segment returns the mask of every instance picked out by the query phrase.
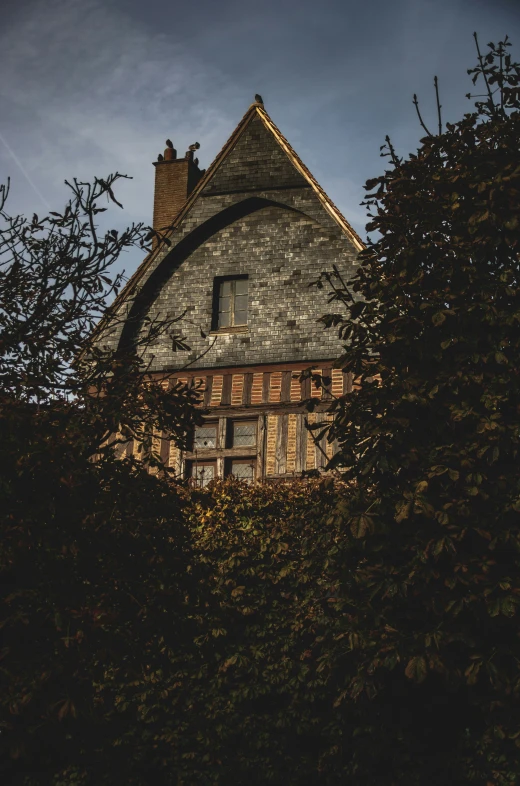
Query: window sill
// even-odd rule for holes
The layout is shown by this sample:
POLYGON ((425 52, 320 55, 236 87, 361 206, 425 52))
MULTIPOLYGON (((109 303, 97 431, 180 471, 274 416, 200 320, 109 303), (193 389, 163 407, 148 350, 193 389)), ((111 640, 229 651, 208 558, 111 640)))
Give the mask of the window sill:
POLYGON ((210 331, 209 335, 237 334, 249 333, 249 327, 246 325, 243 326, 233 326, 210 331))

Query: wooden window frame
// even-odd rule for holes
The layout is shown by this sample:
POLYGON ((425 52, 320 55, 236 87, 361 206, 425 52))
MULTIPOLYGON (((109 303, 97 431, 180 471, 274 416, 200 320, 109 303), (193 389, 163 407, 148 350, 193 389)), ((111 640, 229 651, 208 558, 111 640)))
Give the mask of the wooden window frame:
POLYGON ((252 468, 252 474, 251 483, 254 483, 256 479, 258 469, 256 456, 244 456, 242 457, 230 457, 225 460, 224 471, 224 477, 229 477, 233 475, 232 468, 234 464, 249 464, 252 468))
POLYGON ((201 460, 191 459, 187 462, 187 475, 192 485, 198 488, 203 488, 206 486, 200 485, 196 482, 196 475, 193 474, 195 468, 208 466, 212 466, 214 470, 213 476, 209 482, 218 479, 218 463, 216 459, 205 459, 207 458, 201 460))
MULTIPOLYGON (((248 273, 247 274, 234 275, 220 276, 214 278, 213 289, 212 315, 211 332, 222 332, 247 331, 249 320, 249 308, 247 311, 247 322, 237 325, 235 323, 235 295, 233 290, 232 308, 230 310, 230 325, 223 327, 219 325, 220 312, 219 307, 220 293, 223 283, 228 282, 235 282, 241 280, 249 281, 248 273)), ((248 288, 248 308, 249 306, 249 286, 248 288)))
POLYGON ((219 442, 219 424, 218 419, 209 419, 203 423, 201 427, 208 427, 210 426, 215 428, 216 435, 215 436, 215 447, 201 447, 197 448, 195 444, 196 426, 193 432, 193 436, 191 440, 191 451, 189 452, 196 453, 203 451, 211 451, 219 449, 220 445, 219 442))
POLYGON ((237 418, 231 417, 227 419, 227 435, 226 446, 230 449, 235 449, 240 448, 245 452, 256 451, 258 443, 258 426, 259 422, 258 417, 254 418, 249 417, 237 418), (254 442, 249 445, 240 445, 238 446, 234 444, 234 428, 236 424, 241 425, 252 425, 255 427, 254 442))
POLYGON ((215 479, 222 479, 230 474, 231 462, 236 461, 250 462, 253 466, 253 480, 263 478, 262 460, 263 450, 263 434, 261 422, 261 418, 249 414, 243 417, 230 415, 220 416, 216 420, 210 416, 205 422, 209 425, 217 425, 217 432, 216 447, 195 449, 192 441, 193 450, 183 451, 181 462, 181 471, 184 478, 188 479, 192 478, 192 468, 196 465, 203 465, 210 464, 215 466, 215 479), (256 425, 255 443, 251 445, 232 446, 234 424, 241 422, 256 425))

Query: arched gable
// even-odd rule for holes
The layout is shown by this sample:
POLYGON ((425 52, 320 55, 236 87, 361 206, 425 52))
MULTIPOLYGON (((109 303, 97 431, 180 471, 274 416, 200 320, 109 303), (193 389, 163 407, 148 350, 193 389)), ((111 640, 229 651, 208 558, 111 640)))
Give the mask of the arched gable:
POLYGON ((197 367, 232 366, 287 362, 304 357, 310 360, 336 356, 340 351, 340 345, 334 331, 324 331, 317 321, 327 309, 326 300, 311 285, 323 270, 331 269, 334 264, 345 270, 345 240, 337 231, 323 225, 305 213, 275 200, 253 197, 235 203, 198 225, 168 253, 137 295, 125 324, 124 342, 135 341, 139 330, 146 331, 144 316, 155 322, 169 316, 186 315, 176 324, 175 332, 190 347, 189 351, 174 352, 170 338, 163 334, 143 355, 144 364, 153 370, 175 370, 189 363, 197 367), (215 329, 217 291, 222 279, 248 278, 248 325, 235 329, 215 329))
POLYGON ((298 213, 304 216, 305 214, 285 204, 268 199, 254 196, 243 200, 229 206, 197 226, 177 243, 149 276, 134 298, 123 327, 119 342, 120 347, 128 346, 135 340, 143 317, 161 289, 187 258, 199 247, 220 231, 244 217, 269 206, 298 213))

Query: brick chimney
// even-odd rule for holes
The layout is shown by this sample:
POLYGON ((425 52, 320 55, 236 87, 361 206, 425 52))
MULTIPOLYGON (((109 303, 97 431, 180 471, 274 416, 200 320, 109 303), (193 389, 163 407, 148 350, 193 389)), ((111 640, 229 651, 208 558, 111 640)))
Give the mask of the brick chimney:
MULTIPOLYGON (((177 153, 169 139, 163 156, 159 156, 158 161, 154 162, 155 172, 155 185, 153 219, 153 228, 158 231, 163 231, 167 229, 188 198, 204 172, 198 168, 198 159, 194 159, 194 150, 199 148, 198 143, 191 145, 184 158, 177 158, 177 153)), ((154 247, 157 242, 154 238, 154 247)))

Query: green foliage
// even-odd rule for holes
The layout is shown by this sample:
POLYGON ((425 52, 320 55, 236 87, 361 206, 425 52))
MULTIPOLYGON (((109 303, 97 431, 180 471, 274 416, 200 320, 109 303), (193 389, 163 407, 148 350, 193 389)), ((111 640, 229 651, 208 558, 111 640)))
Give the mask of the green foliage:
MULTIPOLYGON (((520 646, 516 613, 520 600, 520 485, 518 467, 520 441, 520 256, 520 65, 511 62, 507 40, 491 48, 470 73, 483 78, 486 94, 475 111, 437 135, 426 134, 417 153, 400 160, 388 139, 384 154, 390 157, 392 168, 366 184, 371 220, 367 229, 379 233, 361 255, 361 265, 354 280, 344 283, 336 269, 321 278, 331 284, 330 302, 344 307, 345 313, 325 316, 324 323, 337 328, 346 348, 337 365, 352 374, 360 386, 355 393, 332 404, 335 420, 329 435, 341 444, 333 462, 355 486, 351 508, 362 516, 369 508, 375 525, 362 534, 360 560, 344 592, 359 608, 351 619, 338 620, 338 631, 355 632, 361 642, 355 658, 356 682, 347 687, 347 695, 374 695, 374 719, 383 701, 400 714, 399 703, 415 702, 422 707, 394 749, 401 751, 385 783, 470 783, 515 784, 520 776, 520 646), (403 685, 404 694, 393 692, 395 680, 403 685)), ((330 654, 347 673, 353 666, 352 656, 343 656, 330 635, 330 654)), ((393 730, 387 722, 378 732, 376 746, 392 737, 393 730)))
MULTIPOLYGON (((123 686, 117 674, 112 685, 107 681, 101 692, 107 705, 112 691, 145 724, 156 750, 149 752, 147 761, 160 772, 160 762, 184 784, 267 783, 285 784, 334 783, 341 773, 335 746, 344 732, 343 707, 333 707, 339 690, 321 641, 335 610, 345 606, 333 593, 331 584, 339 578, 334 555, 341 553, 343 514, 338 508, 338 496, 348 491, 340 481, 303 480, 289 484, 247 486, 231 479, 194 494, 186 511, 193 537, 193 560, 189 571, 198 588, 191 598, 192 648, 164 647, 165 661, 140 679, 123 686)), ((142 744, 142 728, 137 728, 122 741, 131 757, 142 744)))
MULTIPOLYGON (((190 545, 183 517, 183 495, 166 477, 151 474, 141 461, 118 459, 117 454, 134 440, 142 444, 149 468, 157 467, 159 459, 151 449, 154 430, 163 428, 181 443, 195 418, 196 393, 181 386, 168 390, 144 374, 139 359, 140 346, 115 351, 87 339, 111 295, 116 294, 121 278, 110 278, 110 266, 124 248, 141 243, 145 229, 138 224, 120 235, 112 231, 100 236, 95 222, 102 196, 116 201, 112 187, 118 175, 89 185, 74 183, 72 198, 64 212, 29 222, 20 217, 11 218, 5 211, 6 188, 0 191, 0 523, 2 535, 0 553, 0 624, 2 629, 0 715, 1 781, 11 784, 80 783, 87 765, 93 782, 115 783, 127 765, 114 746, 124 731, 125 719, 112 721, 111 708, 98 699, 99 687, 115 672, 123 679, 142 673, 147 650, 161 632, 167 642, 181 638, 188 619, 185 613, 190 545)), ((147 341, 168 329, 175 318, 151 324, 147 341)))

